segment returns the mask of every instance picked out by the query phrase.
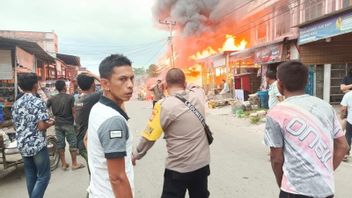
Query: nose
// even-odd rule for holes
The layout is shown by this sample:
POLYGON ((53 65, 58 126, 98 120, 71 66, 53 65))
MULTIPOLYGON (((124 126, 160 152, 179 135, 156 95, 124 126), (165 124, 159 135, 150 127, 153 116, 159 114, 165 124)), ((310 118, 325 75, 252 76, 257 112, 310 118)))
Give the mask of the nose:
POLYGON ((127 83, 127 87, 130 89, 133 89, 134 83, 133 79, 129 79, 127 83))

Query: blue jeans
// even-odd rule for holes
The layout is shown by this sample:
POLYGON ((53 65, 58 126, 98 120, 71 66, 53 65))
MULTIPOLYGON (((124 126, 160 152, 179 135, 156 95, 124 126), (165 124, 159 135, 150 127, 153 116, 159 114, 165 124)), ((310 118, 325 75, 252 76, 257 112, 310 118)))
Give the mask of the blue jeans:
POLYGON ((25 173, 27 186, 27 190, 29 195, 29 198, 42 198, 48 185, 51 176, 50 163, 47 147, 44 147, 41 151, 34 156, 30 157, 23 157, 25 173))

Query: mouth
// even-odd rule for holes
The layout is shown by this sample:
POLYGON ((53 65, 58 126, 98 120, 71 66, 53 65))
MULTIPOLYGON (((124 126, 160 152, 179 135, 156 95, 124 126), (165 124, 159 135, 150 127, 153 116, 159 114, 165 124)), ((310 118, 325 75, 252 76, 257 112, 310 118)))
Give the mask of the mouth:
POLYGON ((133 92, 128 92, 130 93, 126 93, 126 96, 130 96, 128 97, 132 96, 133 92))

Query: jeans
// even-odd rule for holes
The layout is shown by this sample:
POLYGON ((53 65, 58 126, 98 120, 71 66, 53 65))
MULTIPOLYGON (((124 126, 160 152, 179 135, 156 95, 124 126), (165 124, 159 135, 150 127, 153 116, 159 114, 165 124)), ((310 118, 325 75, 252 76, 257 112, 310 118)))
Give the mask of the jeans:
POLYGON ((42 198, 48 185, 51 176, 50 163, 47 147, 45 147, 35 155, 31 157, 23 157, 25 174, 26 177, 27 189, 29 196, 29 198, 42 198))
POLYGON ((208 190, 208 177, 210 173, 209 165, 192 172, 185 173, 181 173, 174 171, 166 169, 164 175, 164 181, 163 190, 161 198, 184 198, 187 190, 188 190, 190 198, 208 198, 210 194, 208 190))

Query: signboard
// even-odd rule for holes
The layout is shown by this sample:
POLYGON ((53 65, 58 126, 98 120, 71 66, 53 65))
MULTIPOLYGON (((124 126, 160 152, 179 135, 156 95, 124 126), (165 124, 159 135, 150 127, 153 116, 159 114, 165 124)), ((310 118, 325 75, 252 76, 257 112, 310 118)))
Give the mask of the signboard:
POLYGON ((298 43, 300 45, 304 44, 331 37, 347 33, 352 32, 352 13, 351 11, 338 16, 332 17, 310 25, 300 28, 299 32, 299 36, 298 43))
POLYGON ((9 50, 0 50, 0 80, 9 80, 13 79, 13 72, 11 56, 11 51, 9 50))
POLYGON ((276 44, 278 45, 273 45, 267 46, 258 50, 256 50, 255 55, 255 63, 260 64, 267 64, 271 63, 280 62, 282 61, 282 58, 283 44, 276 44))

